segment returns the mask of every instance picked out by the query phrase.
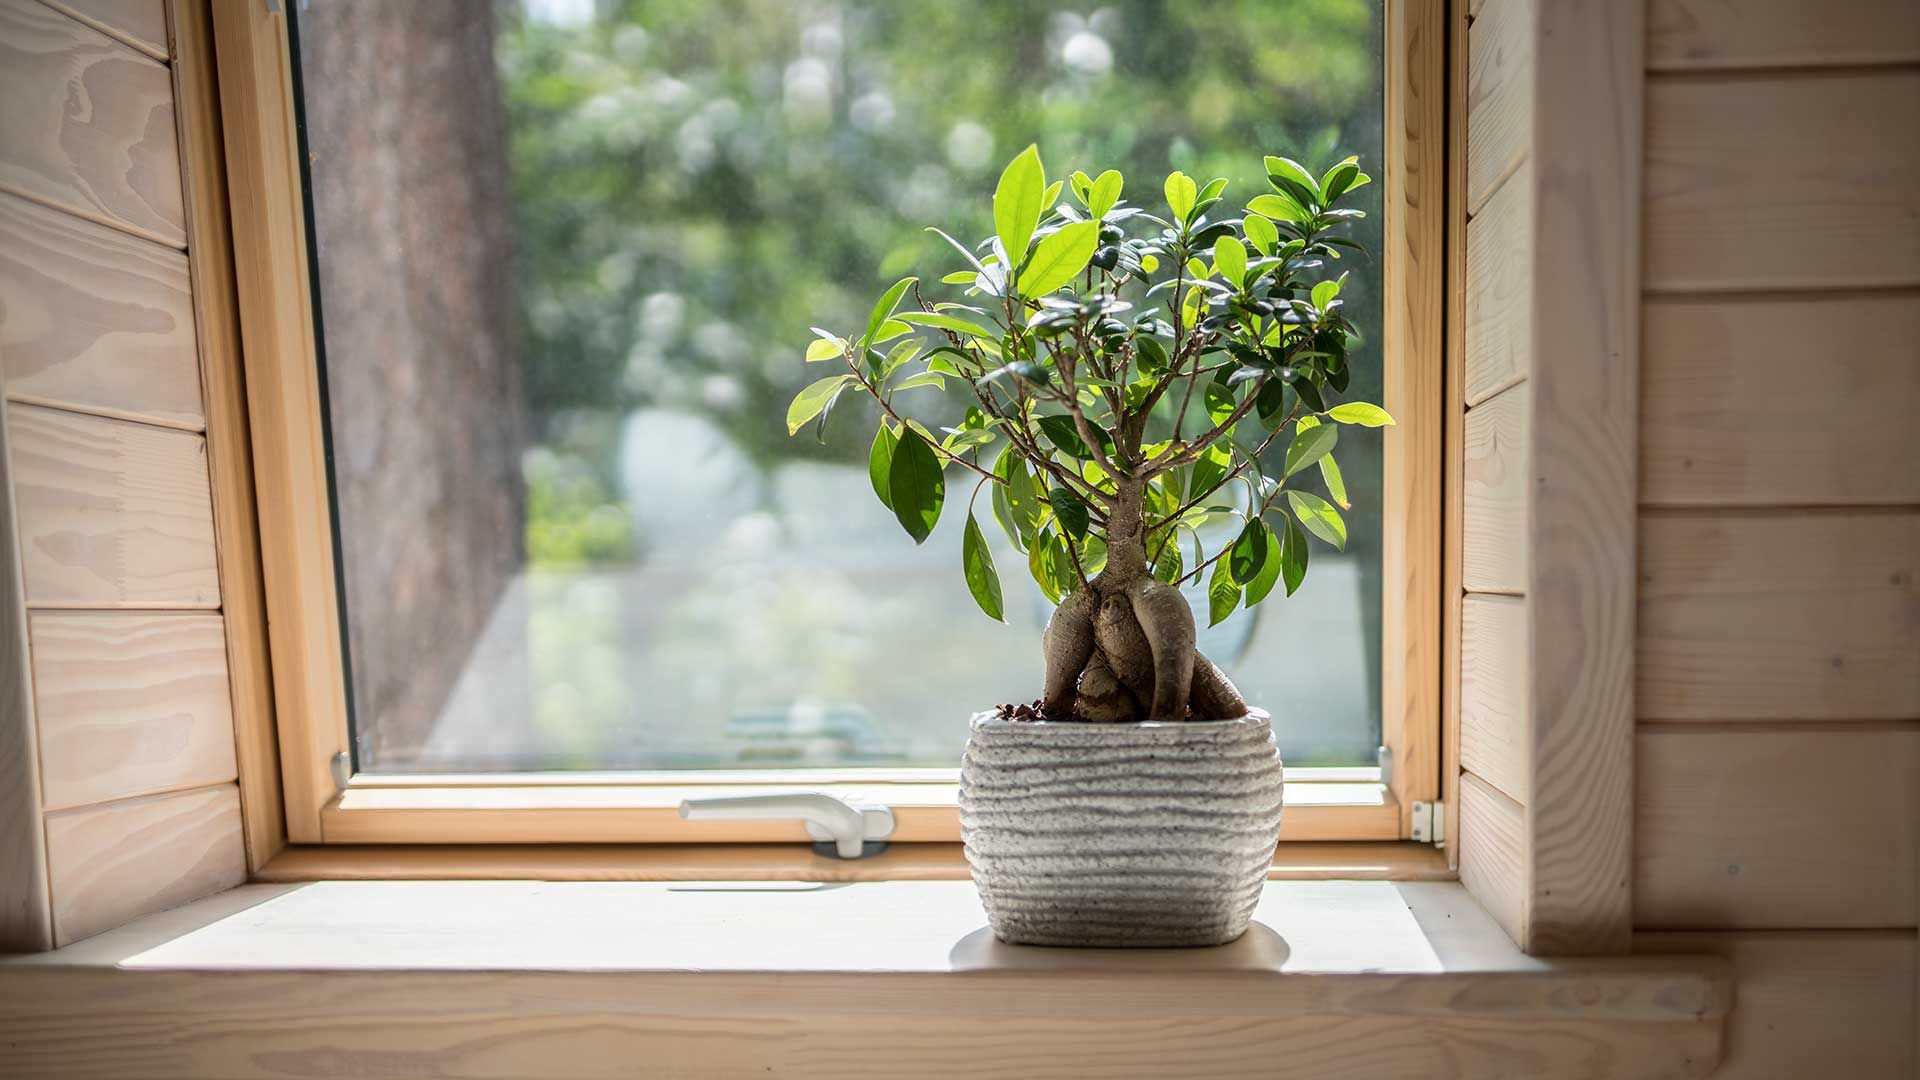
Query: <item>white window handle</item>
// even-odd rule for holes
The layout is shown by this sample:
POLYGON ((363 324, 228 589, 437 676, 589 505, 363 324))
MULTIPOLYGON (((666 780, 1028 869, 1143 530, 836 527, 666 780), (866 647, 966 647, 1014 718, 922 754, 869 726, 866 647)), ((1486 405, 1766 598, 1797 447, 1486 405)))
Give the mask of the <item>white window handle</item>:
POLYGON ((774 794, 683 800, 678 807, 681 818, 687 820, 761 820, 800 819, 819 848, 830 842, 837 857, 851 859, 877 853, 881 844, 869 851, 868 842, 884 841, 893 832, 895 823, 892 811, 886 806, 848 803, 837 797, 817 792, 789 792, 774 794))

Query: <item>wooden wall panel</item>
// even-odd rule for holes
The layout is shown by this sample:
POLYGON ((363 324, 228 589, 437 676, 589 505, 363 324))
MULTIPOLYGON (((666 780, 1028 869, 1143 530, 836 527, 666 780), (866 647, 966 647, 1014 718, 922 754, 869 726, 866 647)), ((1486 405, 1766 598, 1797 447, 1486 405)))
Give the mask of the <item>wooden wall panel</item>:
POLYGON ((1531 799, 1529 728, 1527 712, 1530 695, 1527 600, 1523 597, 1467 595, 1462 608, 1460 765, 1523 805, 1531 799))
POLYGON ((1638 714, 1641 720, 1840 720, 1920 718, 1920 511, 1786 511, 1682 512, 1643 515, 1638 635, 1638 714))
POLYGON ((40 0, 50 6, 161 61, 167 60, 169 55, 169 39, 165 0, 40 0))
POLYGON ((167 67, 34 0, 0 0, 0 187, 176 247, 184 246, 182 197, 170 78, 167 67))
POLYGON ((1649 298, 1645 306, 1641 406, 1641 498, 1642 504, 1714 506, 1920 503, 1920 391, 1920 291, 1855 295, 1764 294, 1714 299, 1649 298))
POLYGON ((0 363, 4 364, 7 397, 196 429, 203 423, 194 316, 186 256, 178 251, 5 194, 0 194, 0 363))
POLYGON ((1459 871, 1461 882, 1517 944, 1530 940, 1529 918, 1532 908, 1529 852, 1527 846, 1528 821, 1526 809, 1469 771, 1459 777, 1460 816, 1459 871))
POLYGON ((205 786, 235 779, 235 756, 223 627, 220 615, 36 612, 30 619, 37 723, 40 728, 44 807, 52 810, 175 789, 205 786))
POLYGON ((224 785, 87 807, 47 815, 47 834, 56 943, 62 946, 148 914, 240 884, 246 873, 236 785, 224 785))
POLYGON ((1912 927, 1916 922, 1920 859, 1920 725, 1844 730, 1754 725, 1736 729, 1643 727, 1639 735, 1636 882, 1636 921, 1644 928, 1759 927, 1912 927))
POLYGON ((1646 286, 1660 291, 1855 286, 1902 286, 1920 283, 1920 138, 1920 71, 1656 80, 1649 84, 1646 138, 1646 286))
POLYGON ((1656 71, 1697 71, 1723 69, 1911 63, 1920 61, 1920 6, 1909 0, 1848 0, 1844 7, 1805 0, 1649 0, 1648 67, 1656 71))
POLYGON ((1525 378, 1533 366, 1534 230, 1533 174, 1525 167, 1501 185, 1487 205, 1466 224, 1465 402, 1471 408, 1525 378))
POLYGON ((1463 583, 1470 592, 1525 593, 1530 575, 1530 447, 1533 437, 1528 387, 1520 383, 1468 411, 1465 419, 1463 501, 1463 583))
POLYGON ((1916 948, 1911 930, 1841 933, 1800 932, 1636 933, 1634 951, 1653 954, 1726 956, 1733 963, 1737 1000, 1728 1022, 1724 1055, 1714 1080, 1810 1080, 1814 1078, 1902 1078, 1916 1075, 1913 1017, 1915 1008, 1916 948))
POLYGON ((1468 113, 1467 206, 1470 215, 1478 215, 1505 179, 1518 169, 1528 154, 1532 137, 1534 82, 1534 40, 1538 0, 1491 0, 1476 14, 1468 32, 1469 60, 1466 108, 1468 113))
POLYGON ((217 608, 219 596, 204 441, 199 435, 33 406, 9 405, 11 447, 28 602, 40 606, 217 608))
POLYGON ((37 734, 32 702, 28 634, 6 443, 7 429, 4 410, 0 410, 0 953, 40 951, 51 947, 53 941, 41 807, 37 734))

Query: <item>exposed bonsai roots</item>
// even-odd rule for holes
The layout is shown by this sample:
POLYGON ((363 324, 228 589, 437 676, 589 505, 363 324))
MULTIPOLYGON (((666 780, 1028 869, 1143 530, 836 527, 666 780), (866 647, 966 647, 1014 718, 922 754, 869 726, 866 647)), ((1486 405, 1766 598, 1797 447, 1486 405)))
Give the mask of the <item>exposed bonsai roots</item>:
POLYGON ((1119 722, 1230 719, 1246 713, 1246 703, 1225 675, 1195 649, 1195 625, 1189 605, 1176 588, 1146 576, 1123 582, 1108 581, 1104 574, 1087 587, 1066 597, 1050 619, 1044 638, 1047 668, 1044 702, 1048 712, 1092 722, 1119 722))

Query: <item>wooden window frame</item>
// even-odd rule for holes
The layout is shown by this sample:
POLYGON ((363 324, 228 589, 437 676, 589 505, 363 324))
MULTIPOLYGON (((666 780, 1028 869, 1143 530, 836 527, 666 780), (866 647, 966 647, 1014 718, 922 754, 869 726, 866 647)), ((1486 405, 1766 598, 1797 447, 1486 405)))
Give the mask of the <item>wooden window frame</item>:
MULTIPOLYGON (((959 839, 953 770, 853 770, 750 773, 495 774, 464 776, 339 775, 350 737, 303 190, 286 17, 262 4, 175 0, 197 12, 212 75, 184 88, 181 108, 206 136, 194 141, 203 182, 194 197, 228 210, 200 239, 233 249, 232 287, 215 299, 238 330, 225 357, 232 391, 210 402, 209 433, 245 457, 215 481, 225 559, 264 601, 265 617, 244 628, 231 650, 236 680, 272 690, 271 701, 237 716, 250 859, 256 872, 285 844, 429 845, 622 843, 755 844, 806 839, 797 823, 682 822, 675 811, 681 798, 718 789, 807 788, 884 801, 896 808, 899 842, 951 843, 959 839)), ((1412 837, 1415 804, 1440 798, 1442 765, 1442 553, 1448 4, 1440 0, 1385 0, 1384 294, 1384 405, 1399 421, 1384 433, 1382 739, 1392 758, 1384 770, 1290 770, 1284 841, 1398 841, 1412 837)))

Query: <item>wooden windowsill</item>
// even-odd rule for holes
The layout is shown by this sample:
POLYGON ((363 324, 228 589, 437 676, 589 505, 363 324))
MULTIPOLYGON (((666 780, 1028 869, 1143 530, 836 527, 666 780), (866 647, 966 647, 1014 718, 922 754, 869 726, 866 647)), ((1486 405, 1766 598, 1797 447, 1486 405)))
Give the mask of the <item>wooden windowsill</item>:
POLYGON ((1714 1066, 1732 990, 1722 960, 1667 957, 1547 960, 1524 957, 1456 882, 1270 882, 1248 935, 1220 949, 1148 951, 1021 948, 993 940, 972 887, 959 881, 833 884, 462 881, 325 883, 246 886, 50 953, 0 960, 0 1072, 49 1077, 107 1072, 148 1077, 254 1075, 726 1075, 1027 1077, 1049 1070, 1098 1075, 1226 1076, 1285 1067, 1314 1075, 1421 1075, 1422 1062, 1461 1075, 1698 1075, 1714 1066))

